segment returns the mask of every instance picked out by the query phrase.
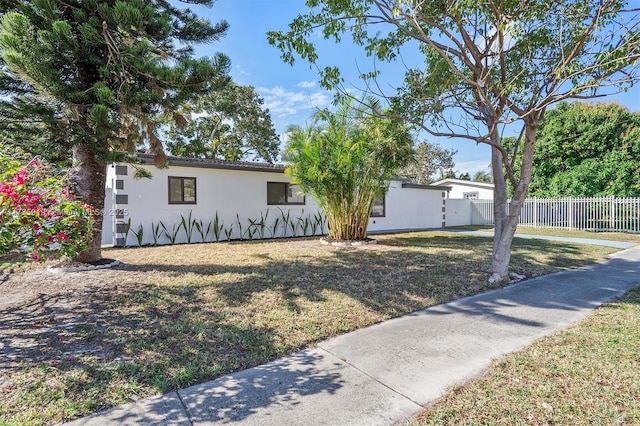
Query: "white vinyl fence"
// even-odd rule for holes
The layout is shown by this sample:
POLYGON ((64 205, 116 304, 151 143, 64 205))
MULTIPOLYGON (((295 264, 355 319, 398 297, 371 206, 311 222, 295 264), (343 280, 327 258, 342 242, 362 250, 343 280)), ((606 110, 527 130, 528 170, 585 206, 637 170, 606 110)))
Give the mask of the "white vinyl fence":
MULTIPOLYGON (((623 232, 640 233, 640 198, 623 198, 608 197, 604 198, 577 198, 543 199, 532 198, 526 200, 521 212, 519 226, 546 228, 573 229, 596 231, 623 232)), ((493 225, 493 200, 471 200, 471 225, 493 225)))

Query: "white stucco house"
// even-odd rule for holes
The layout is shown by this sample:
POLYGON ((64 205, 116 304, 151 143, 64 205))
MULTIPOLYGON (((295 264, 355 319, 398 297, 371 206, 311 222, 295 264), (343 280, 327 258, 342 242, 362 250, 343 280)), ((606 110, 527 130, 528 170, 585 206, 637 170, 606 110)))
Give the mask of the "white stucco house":
MULTIPOLYGON (((102 244, 127 245, 158 244, 283 237, 326 234, 327 230, 324 215, 313 197, 301 193, 288 176, 283 165, 174 157, 169 157, 169 167, 165 169, 155 168, 152 155, 138 154, 142 163, 134 166, 151 172, 152 178, 135 178, 135 167, 129 164, 112 164, 107 167, 107 176, 102 244)), ((392 179, 388 193, 375 207, 367 229, 371 232, 441 228, 445 222, 444 204, 450 188, 445 185, 438 186, 413 184, 403 179, 392 179)))
POLYGON ((479 182, 447 178, 439 181, 432 184, 432 186, 441 187, 450 187, 448 198, 455 199, 480 199, 493 200, 493 196, 494 184, 492 183, 479 182))

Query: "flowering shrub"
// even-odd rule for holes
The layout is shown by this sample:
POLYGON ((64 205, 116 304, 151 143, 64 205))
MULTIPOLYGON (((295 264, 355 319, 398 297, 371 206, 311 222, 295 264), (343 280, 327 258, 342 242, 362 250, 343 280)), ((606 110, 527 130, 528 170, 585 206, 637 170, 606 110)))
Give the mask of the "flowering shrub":
POLYGON ((0 256, 15 250, 29 250, 34 261, 42 261, 52 257, 66 256, 71 257, 84 248, 91 237, 91 229, 93 222, 91 206, 77 200, 65 189, 60 175, 39 161, 33 160, 25 164, 9 157, 4 149, 0 159, 0 244, 0 256))

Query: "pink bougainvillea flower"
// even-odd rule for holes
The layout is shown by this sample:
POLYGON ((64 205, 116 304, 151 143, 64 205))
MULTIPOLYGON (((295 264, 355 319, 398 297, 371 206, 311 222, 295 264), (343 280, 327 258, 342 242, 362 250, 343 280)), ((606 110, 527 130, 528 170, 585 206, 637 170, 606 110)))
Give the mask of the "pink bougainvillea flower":
POLYGON ((27 175, 27 171, 23 169, 24 170, 20 170, 14 177, 13 180, 16 184, 20 185, 24 185, 26 181, 27 175))

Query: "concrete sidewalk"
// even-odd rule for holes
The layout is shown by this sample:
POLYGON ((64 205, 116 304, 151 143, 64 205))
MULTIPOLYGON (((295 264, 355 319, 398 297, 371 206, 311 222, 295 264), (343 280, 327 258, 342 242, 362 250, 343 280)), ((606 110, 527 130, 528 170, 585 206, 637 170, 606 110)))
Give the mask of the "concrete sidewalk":
POLYGON ((464 382, 488 366, 492 359, 525 346, 535 339, 578 322, 598 306, 640 285, 640 245, 615 254, 607 262, 532 279, 500 289, 437 306, 344 335, 319 344, 316 348, 303 351, 262 366, 246 370, 175 392, 123 406, 69 423, 73 425, 120 425, 124 424, 185 425, 223 424, 230 423, 245 425, 388 425, 400 422, 418 412, 422 406, 438 398, 452 384, 464 382))

